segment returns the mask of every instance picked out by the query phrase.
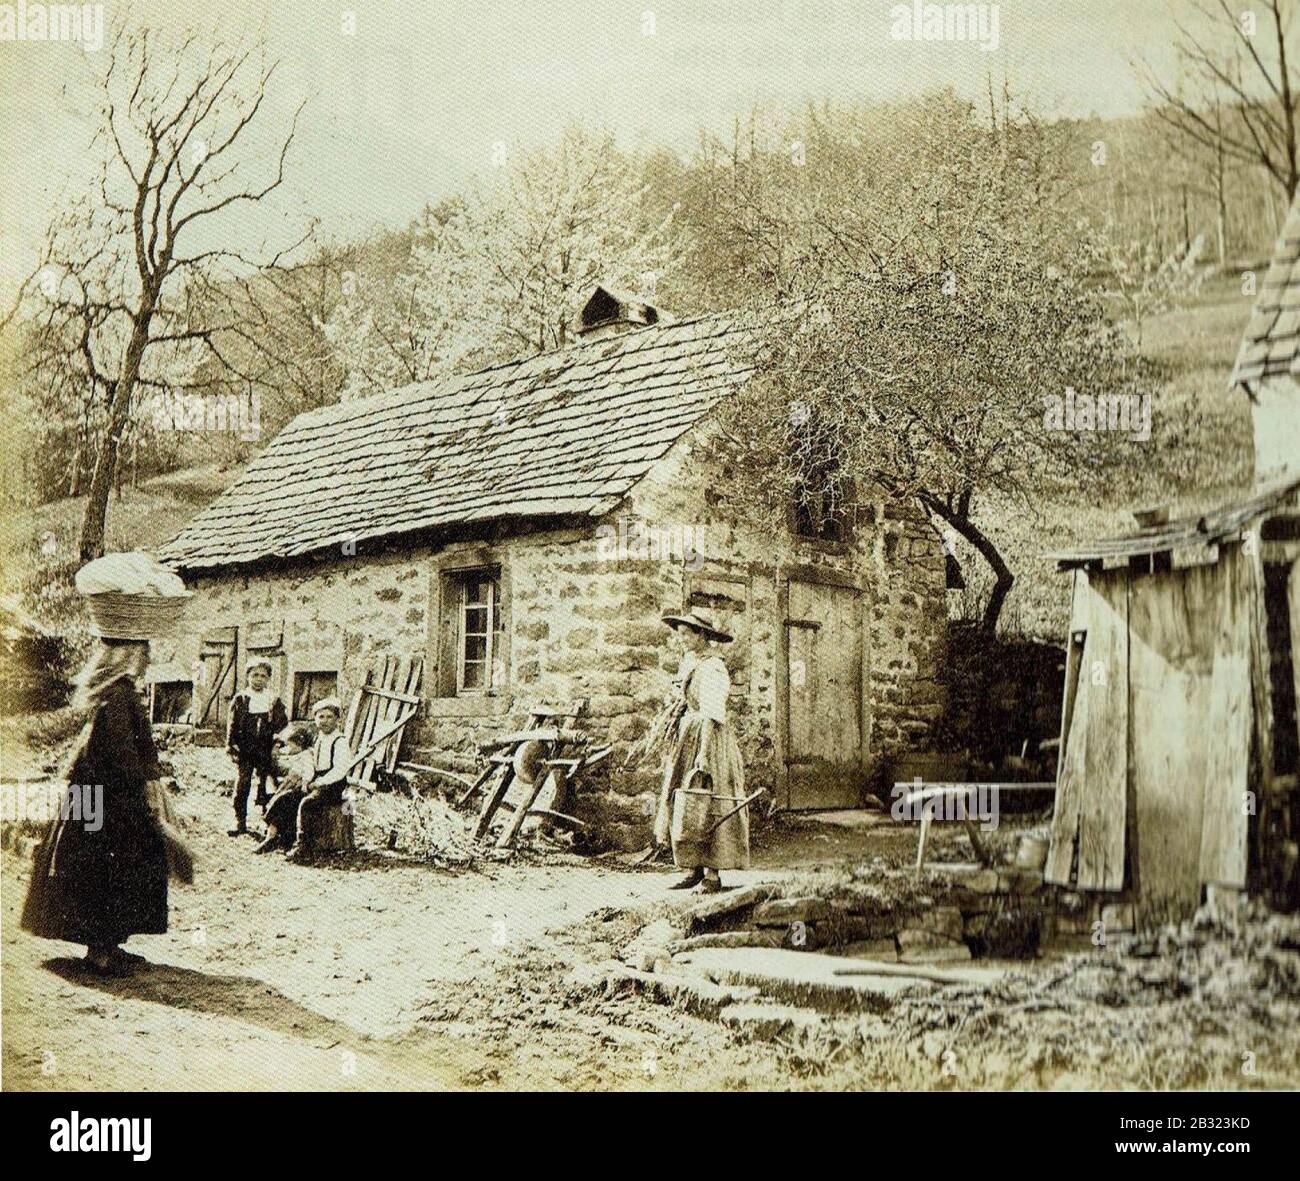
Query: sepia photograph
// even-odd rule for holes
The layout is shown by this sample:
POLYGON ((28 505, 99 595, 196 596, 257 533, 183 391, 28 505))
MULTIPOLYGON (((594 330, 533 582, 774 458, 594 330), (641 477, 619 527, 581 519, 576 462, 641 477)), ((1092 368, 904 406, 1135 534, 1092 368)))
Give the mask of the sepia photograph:
POLYGON ((166 1093, 215 1093, 210 1124, 259 1129, 215 1146, 213 1161, 340 1163, 329 1125, 373 1110, 360 1092, 866 1092, 904 1104, 886 1122, 929 1119, 943 1092, 979 1096, 981 1118, 1035 1127, 1083 1110, 1094 1153, 1242 1154, 1287 1128, 1277 1097, 1300 1079, 1300 0, 535 0, 136 0, 51 4, 0 3, 0 785, 3 1089, 41 1152, 168 1161, 166 1093), (293 1106, 271 1134, 262 1094, 344 1095, 323 1120, 293 1106))

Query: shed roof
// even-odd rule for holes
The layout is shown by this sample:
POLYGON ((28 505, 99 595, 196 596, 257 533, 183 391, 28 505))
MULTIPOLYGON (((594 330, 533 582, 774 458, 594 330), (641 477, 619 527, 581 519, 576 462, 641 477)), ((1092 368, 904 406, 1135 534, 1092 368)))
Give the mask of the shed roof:
POLYGON ((1283 375, 1300 376, 1300 197, 1297 197, 1285 222, 1241 344, 1230 382, 1232 389, 1242 385, 1249 392, 1251 387, 1267 377, 1283 375))
POLYGON ((1101 562, 1158 554, 1191 547, 1209 545, 1231 539, 1252 522, 1284 504, 1300 487, 1300 476, 1292 475, 1284 481, 1257 491, 1249 497, 1223 505, 1201 515, 1172 520, 1165 524, 1109 538, 1087 541, 1077 546, 1046 554, 1065 569, 1101 562))
POLYGON ((160 550, 160 558, 177 569, 195 571, 321 551, 329 547, 434 528, 493 520, 602 515, 617 504, 687 430, 751 373, 727 351, 744 331, 727 317, 711 316, 657 325, 456 376, 311 411, 291 421, 235 482, 160 550))

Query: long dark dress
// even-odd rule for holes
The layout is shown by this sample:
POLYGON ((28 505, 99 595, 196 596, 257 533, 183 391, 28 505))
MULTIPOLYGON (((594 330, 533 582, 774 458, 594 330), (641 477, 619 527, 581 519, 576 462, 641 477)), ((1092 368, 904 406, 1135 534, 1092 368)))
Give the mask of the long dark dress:
POLYGON ((147 804, 146 783, 161 773, 149 724, 132 682, 124 677, 110 685, 86 728, 68 774, 69 791, 91 785, 103 786, 103 802, 97 831, 87 831, 86 820, 65 806, 51 823, 34 857, 32 877, 21 921, 22 927, 38 936, 91 945, 116 945, 132 934, 164 933, 168 925, 168 869, 164 839, 147 804))

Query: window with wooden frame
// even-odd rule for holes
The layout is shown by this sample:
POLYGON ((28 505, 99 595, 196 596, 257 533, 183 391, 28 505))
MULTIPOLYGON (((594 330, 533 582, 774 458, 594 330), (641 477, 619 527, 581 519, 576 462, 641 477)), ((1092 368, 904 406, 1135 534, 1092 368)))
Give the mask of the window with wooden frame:
POLYGON ((193 700, 193 682, 188 680, 158 682, 153 686, 151 719, 152 723, 171 724, 185 723, 191 721, 193 700))
POLYGON ((505 680, 503 634, 503 605, 499 570, 488 568, 455 573, 450 579, 452 604, 456 615, 456 694, 493 693, 503 688, 505 680))
POLYGON ((337 696, 338 678, 337 671, 296 671, 293 680, 293 698, 291 719, 295 721, 311 721, 313 709, 316 703, 327 698, 337 696))
POLYGON ((792 447, 792 458, 797 475, 790 511, 790 528, 797 538, 838 544, 848 540, 849 526, 848 510, 853 498, 851 481, 844 472, 833 434, 824 426, 816 412, 810 410, 792 447))

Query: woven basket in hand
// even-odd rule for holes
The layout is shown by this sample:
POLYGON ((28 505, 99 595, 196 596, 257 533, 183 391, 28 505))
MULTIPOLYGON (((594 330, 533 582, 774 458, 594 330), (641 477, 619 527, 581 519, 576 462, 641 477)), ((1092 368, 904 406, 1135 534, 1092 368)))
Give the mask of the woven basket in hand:
POLYGON ((145 640, 166 637, 177 627, 183 615, 189 595, 146 595, 109 591, 85 596, 91 616, 91 632, 102 639, 145 640))

